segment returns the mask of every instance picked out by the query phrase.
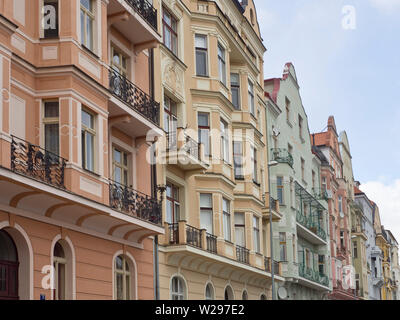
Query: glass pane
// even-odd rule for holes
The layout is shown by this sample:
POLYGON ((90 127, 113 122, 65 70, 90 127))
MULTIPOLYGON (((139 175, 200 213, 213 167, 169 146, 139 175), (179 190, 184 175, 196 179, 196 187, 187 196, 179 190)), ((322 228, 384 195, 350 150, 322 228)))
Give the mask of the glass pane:
POLYGON ((232 88, 232 104, 234 105, 235 109, 239 109, 240 104, 239 103, 239 89, 237 88, 232 88))
POLYGON ((18 256, 17 251, 12 239, 11 238, 5 231, 0 230, 0 260, 4 261, 17 262, 18 260, 18 256))
POLYGON ((235 213, 235 224, 238 225, 245 225, 245 215, 242 213, 235 213))
POLYGON ((131 292, 130 285, 130 276, 126 276, 126 300, 130 300, 131 299, 130 290, 131 292))
POLYGON ((58 118, 59 116, 59 103, 57 102, 45 102, 45 106, 44 108, 45 114, 45 118, 58 118))
POLYGON ((171 224, 172 222, 173 224, 173 206, 171 201, 167 200, 167 204, 166 208, 167 212, 166 213, 166 222, 171 224))
POLYGON ((171 35, 171 33, 168 28, 164 28, 164 42, 165 46, 171 50, 172 50, 171 35))
POLYGON ((59 125, 57 124, 46 124, 44 130, 45 128, 45 149, 56 154, 59 154, 59 125))
POLYGON ((243 227, 236 227, 235 230, 236 244, 240 246, 245 247, 245 231, 243 227))
POLYGON ((89 49, 93 49, 93 20, 91 18, 87 17, 87 27, 86 25, 87 31, 87 40, 86 44, 89 49))
POLYGON ((83 11, 82 10, 80 15, 81 23, 81 43, 84 44, 85 44, 85 15, 83 11))
POLYGON ((123 300, 123 275, 121 274, 116 274, 116 296, 117 300, 123 300))
POLYGON ((176 222, 178 222, 180 219, 180 206, 179 204, 175 204, 174 220, 176 222))
POLYGON ((211 210, 201 210, 200 214, 201 222, 201 229, 206 229, 209 234, 213 234, 213 214, 211 210))
POLYGON ((209 116, 208 114, 200 113, 198 115, 198 125, 202 127, 209 127, 209 116))
POLYGON ((122 184, 123 183, 121 175, 121 169, 119 167, 115 167, 114 172, 114 178, 115 182, 122 184))
POLYGON ((207 52, 203 51, 196 51, 196 71, 197 75, 204 76, 208 75, 207 74, 207 52))
POLYGON ((201 194, 200 197, 200 207, 203 208, 212 208, 212 195, 210 194, 201 194))
POLYGON ((83 6, 90 11, 91 11, 92 7, 91 0, 81 0, 81 5, 83 6))
POLYGON ((130 271, 129 265, 127 261, 125 261, 125 271, 128 272, 130 271))
POLYGON ((118 53, 114 53, 113 60, 114 64, 118 66, 120 65, 120 57, 118 53))
POLYGON ((121 152, 115 149, 114 150, 114 161, 121 164, 121 158, 122 160, 121 152))
POLYGON ((94 137, 92 134, 86 133, 86 169, 92 171, 94 171, 94 137))
POLYGON ((63 264, 58 264, 58 272, 57 277, 58 275, 58 282, 57 280, 58 286, 58 293, 57 291, 58 300, 65 300, 65 265, 63 264))
POLYGON ((87 128, 94 129, 93 122, 93 115, 92 115, 87 112, 83 110, 82 111, 82 124, 86 126, 87 128))
POLYGON ((233 72, 231 75, 231 84, 234 85, 239 85, 239 74, 235 74, 233 72))
POLYGON ((207 49, 207 37, 203 35, 196 35, 195 38, 195 47, 200 48, 207 49))
POLYGON ((57 257, 61 258, 65 258, 65 255, 64 250, 60 243, 58 242, 57 242, 54 248, 54 256, 57 257))
POLYGON ((116 259, 116 269, 119 270, 123 270, 123 258, 120 256, 119 255, 116 259))

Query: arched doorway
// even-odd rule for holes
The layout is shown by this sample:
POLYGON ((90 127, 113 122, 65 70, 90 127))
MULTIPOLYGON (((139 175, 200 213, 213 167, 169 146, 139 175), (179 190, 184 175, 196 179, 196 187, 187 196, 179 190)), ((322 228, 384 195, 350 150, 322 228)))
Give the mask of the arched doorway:
POLYGON ((19 300, 18 287, 18 271, 19 265, 18 254, 16 246, 13 240, 9 234, 5 230, 0 230, 0 300, 19 300))

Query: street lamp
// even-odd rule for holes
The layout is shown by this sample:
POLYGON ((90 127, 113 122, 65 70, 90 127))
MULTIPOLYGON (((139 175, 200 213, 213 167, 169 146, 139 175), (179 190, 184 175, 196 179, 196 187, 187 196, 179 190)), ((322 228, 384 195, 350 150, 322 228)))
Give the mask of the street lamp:
MULTIPOLYGON (((273 238, 272 217, 272 213, 270 208, 269 216, 270 232, 270 249, 271 269, 272 290, 272 300, 276 300, 275 290, 274 275, 274 265, 273 260, 273 238)), ((270 180, 271 182, 270 175, 270 167, 273 167, 279 164, 277 161, 272 161, 268 163, 268 184, 269 204, 271 200, 271 185, 270 180)), ((271 208, 271 204, 268 206, 271 208)))

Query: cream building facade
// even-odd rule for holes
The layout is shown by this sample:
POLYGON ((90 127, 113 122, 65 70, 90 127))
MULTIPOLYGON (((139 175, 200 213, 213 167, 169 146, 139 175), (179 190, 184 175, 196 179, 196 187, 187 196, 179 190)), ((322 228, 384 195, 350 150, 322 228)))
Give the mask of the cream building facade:
POLYGON ((159 22, 162 27, 163 42, 155 52, 155 88, 162 88, 155 93, 155 99, 162 102, 161 119, 166 138, 159 141, 157 151, 157 183, 166 186, 163 214, 165 233, 159 240, 159 291, 161 299, 256 299, 271 299, 271 267, 275 268, 275 282, 282 282, 279 263, 269 260, 269 214, 273 215, 274 220, 280 220, 279 208, 270 209, 268 200, 267 150, 265 132, 266 108, 263 97, 263 56, 265 51, 260 34, 254 1, 181 1, 162 1, 159 22))

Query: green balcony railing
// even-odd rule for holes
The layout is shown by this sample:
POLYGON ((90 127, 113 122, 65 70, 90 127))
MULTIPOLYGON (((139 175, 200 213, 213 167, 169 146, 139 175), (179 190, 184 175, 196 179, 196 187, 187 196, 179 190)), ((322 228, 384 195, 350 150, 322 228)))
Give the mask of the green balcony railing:
POLYGON ((325 286, 329 286, 329 280, 328 276, 315 270, 312 268, 308 267, 302 263, 300 264, 299 265, 299 276, 308 280, 325 286))
POLYGON ((297 222, 312 232, 325 241, 327 239, 325 230, 321 228, 321 227, 318 221, 312 216, 308 216, 308 217, 299 211, 297 210, 296 218, 297 222))
POLYGON ((272 160, 275 161, 277 161, 279 163, 286 163, 293 167, 294 163, 293 157, 289 152, 287 149, 271 149, 272 160))

